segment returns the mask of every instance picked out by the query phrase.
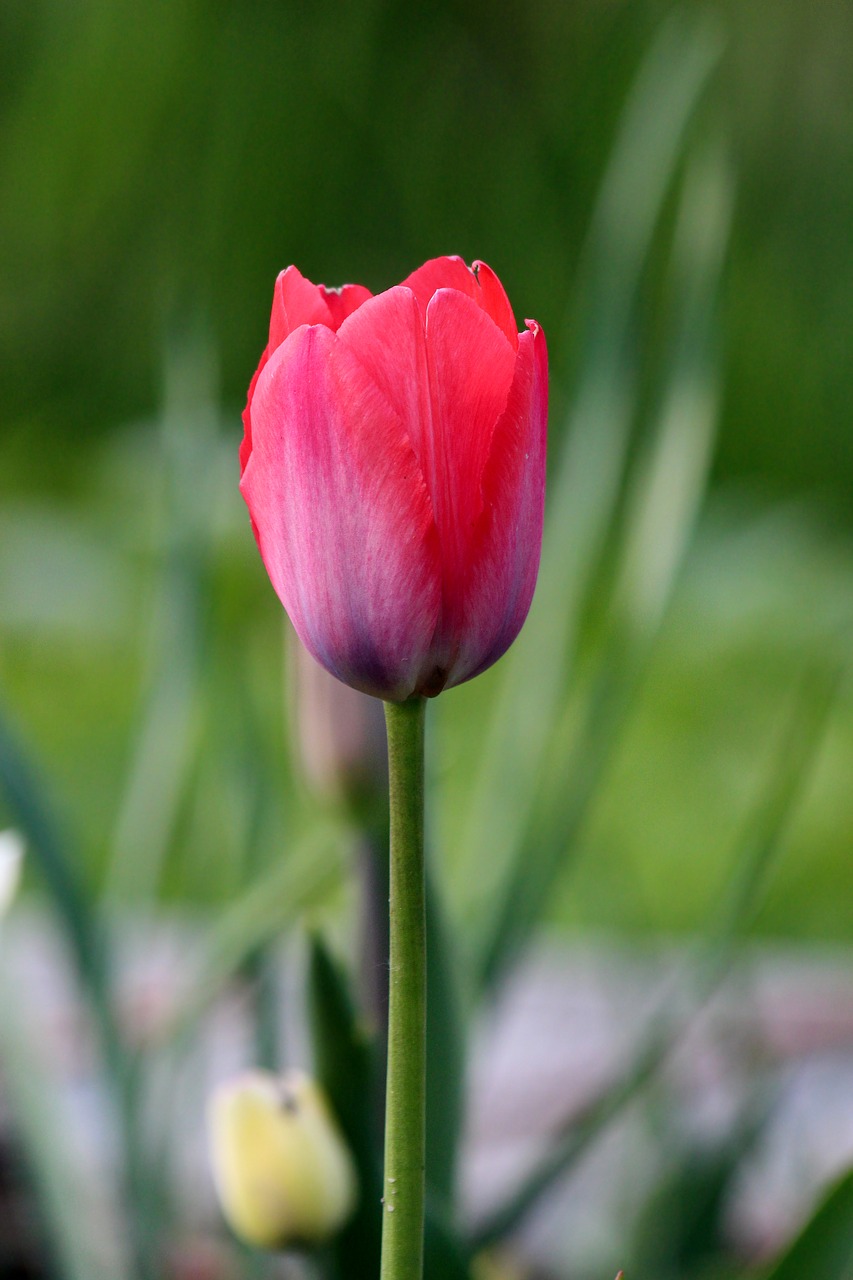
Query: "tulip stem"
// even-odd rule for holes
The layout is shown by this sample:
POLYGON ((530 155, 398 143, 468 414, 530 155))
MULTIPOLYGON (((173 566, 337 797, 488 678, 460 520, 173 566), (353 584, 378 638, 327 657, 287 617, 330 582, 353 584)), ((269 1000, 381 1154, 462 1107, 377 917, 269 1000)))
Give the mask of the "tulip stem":
POLYGON ((422 1280, 425 1176, 426 942, 424 872, 424 739, 425 699, 418 697, 403 703, 385 703, 389 761, 390 805, 390 961, 381 1280, 422 1280))

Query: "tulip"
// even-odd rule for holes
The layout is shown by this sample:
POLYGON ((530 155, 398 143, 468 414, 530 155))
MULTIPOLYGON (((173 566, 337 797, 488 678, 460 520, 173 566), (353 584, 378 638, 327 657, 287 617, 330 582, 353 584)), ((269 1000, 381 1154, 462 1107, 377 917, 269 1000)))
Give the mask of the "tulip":
POLYGON ((488 266, 453 257, 430 260, 399 285, 373 297, 363 286, 348 285, 337 291, 312 284, 291 266, 277 278, 267 346, 250 388, 244 419, 241 487, 268 575, 304 645, 325 668, 348 685, 391 702, 435 694, 483 672, 503 654, 519 632, 530 606, 538 570, 543 518, 547 400, 547 356, 544 334, 533 320, 520 334, 502 285, 488 266))
POLYGON ((357 1190, 353 1161, 322 1090, 309 1076, 295 1070, 278 1077, 268 1072, 248 1071, 220 1087, 211 1097, 208 1108, 208 1127, 213 1174, 223 1213, 236 1234, 249 1244, 269 1249, 321 1243, 337 1233, 354 1209, 357 1190))

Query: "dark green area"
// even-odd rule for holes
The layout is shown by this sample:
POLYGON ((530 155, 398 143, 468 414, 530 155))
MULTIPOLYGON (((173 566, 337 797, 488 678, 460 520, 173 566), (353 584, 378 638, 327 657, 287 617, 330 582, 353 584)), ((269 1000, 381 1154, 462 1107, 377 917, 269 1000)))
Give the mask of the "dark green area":
MULTIPOLYGON (((208 0, 159 0, 143 6, 126 0, 6 0, 0 16, 0 361, 3 390, 2 486, 47 488, 86 478, 92 439, 157 405, 164 346, 189 323, 207 325, 220 360, 224 400, 238 409, 261 348, 274 275, 292 260, 314 279, 388 287, 426 257, 449 251, 486 259, 499 271, 520 314, 537 316, 551 336, 559 371, 571 363, 566 318, 575 289, 579 249, 628 84, 661 18, 676 6, 656 1, 602 3, 362 0, 354 4, 208 0)), ((732 1, 712 6, 728 42, 715 92, 732 136, 740 190, 725 305, 728 376, 718 474, 747 476, 768 491, 831 491, 845 517, 853 468, 851 332, 853 328, 853 14, 844 0, 759 0, 746 6, 732 1)))

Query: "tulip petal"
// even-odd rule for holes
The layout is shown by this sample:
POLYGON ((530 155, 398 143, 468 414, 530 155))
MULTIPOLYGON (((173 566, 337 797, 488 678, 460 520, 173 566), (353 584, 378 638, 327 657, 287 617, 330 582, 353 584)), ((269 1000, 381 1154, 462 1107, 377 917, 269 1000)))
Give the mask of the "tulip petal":
POLYGON ((402 283, 414 293, 424 313, 431 299, 439 289, 455 289, 476 300, 477 284, 475 275, 460 256, 452 255, 429 260, 405 279, 402 283))
POLYGON ((506 409, 496 426, 482 482, 483 504, 470 551, 471 572, 467 581, 460 631, 465 639, 449 682, 457 685, 488 668, 508 649, 520 630, 530 608, 538 572, 544 510, 548 382, 546 336, 533 321, 529 330, 520 336, 518 355, 506 409))
POLYGON ((461 257, 455 255, 430 260, 412 274, 403 282, 416 296, 424 312, 435 293, 440 289, 452 288, 468 296, 487 312, 504 333, 515 350, 518 344, 517 326, 511 306, 502 285, 490 267, 479 261, 475 262, 473 268, 469 268, 461 257))
POLYGON ((432 451, 432 410, 427 357, 424 316, 412 291, 404 286, 397 286, 369 300, 345 321, 338 334, 339 343, 348 349, 393 408, 404 426, 425 478, 432 451))
POLYGON ((261 372, 269 359, 270 349, 268 345, 264 350, 257 368, 252 378, 247 395, 247 402, 242 414, 242 421, 244 429, 244 436, 239 449, 239 461, 241 477, 251 454, 252 446, 251 407, 255 388, 261 372))
POLYGON ((331 327, 337 330, 346 318, 373 296, 368 288, 360 285, 347 284, 338 289, 330 289, 323 285, 319 286, 331 318, 331 327))
POLYGON ((473 271, 477 279, 480 289, 479 297, 475 298, 507 336, 514 349, 517 349, 519 340, 518 326, 509 300, 501 282, 489 266, 480 260, 473 263, 473 271))
POLYGON ((338 289, 330 289, 323 285, 315 285, 301 274, 295 266, 290 266, 277 277, 270 323, 270 349, 274 350, 292 332, 301 325, 323 324, 334 330, 355 310, 372 295, 366 287, 359 285, 345 285, 338 289))
POLYGON ((275 288, 269 329, 269 350, 273 351, 297 328, 302 325, 322 324, 334 328, 330 311, 322 288, 314 284, 303 276, 296 267, 291 265, 277 277, 275 288))
POLYGON ((366 692, 399 701, 413 693, 441 605, 438 542, 427 492, 407 434, 397 414, 362 366, 327 327, 318 325, 297 330, 273 353, 258 379, 252 403, 252 450, 241 485, 258 531, 261 553, 274 586, 305 646, 333 675, 366 692))
POLYGON ((455 660, 474 535, 483 507, 482 481, 497 422, 506 408, 517 356, 501 331, 476 303, 458 291, 443 289, 434 295, 427 309, 426 339, 432 408, 431 454, 424 460, 425 474, 440 539, 444 590, 442 612, 435 644, 440 666, 449 668, 455 660))
POLYGON ((366 287, 358 285, 346 285, 339 289, 329 289, 323 285, 315 286, 301 274, 295 266, 290 266, 277 277, 270 321, 270 338, 249 387, 246 407, 243 413, 244 438, 240 448, 241 475, 250 455, 252 446, 251 405, 257 380, 271 353, 300 325, 320 323, 336 330, 346 317, 372 296, 366 287))

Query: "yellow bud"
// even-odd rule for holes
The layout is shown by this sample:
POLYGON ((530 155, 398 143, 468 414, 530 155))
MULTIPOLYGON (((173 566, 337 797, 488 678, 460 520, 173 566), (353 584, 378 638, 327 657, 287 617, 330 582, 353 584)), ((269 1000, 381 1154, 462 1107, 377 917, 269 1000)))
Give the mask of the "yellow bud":
POLYGON ((264 1071, 249 1071, 220 1087, 208 1101, 208 1130, 214 1178, 224 1216, 236 1234, 248 1243, 265 1249, 319 1243, 329 1238, 344 1225, 355 1206, 357 1189, 353 1160, 321 1088, 303 1072, 291 1071, 279 1077, 264 1071))

